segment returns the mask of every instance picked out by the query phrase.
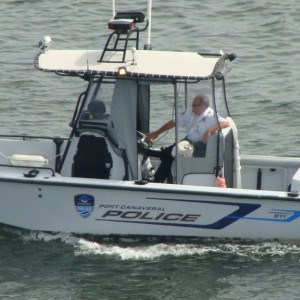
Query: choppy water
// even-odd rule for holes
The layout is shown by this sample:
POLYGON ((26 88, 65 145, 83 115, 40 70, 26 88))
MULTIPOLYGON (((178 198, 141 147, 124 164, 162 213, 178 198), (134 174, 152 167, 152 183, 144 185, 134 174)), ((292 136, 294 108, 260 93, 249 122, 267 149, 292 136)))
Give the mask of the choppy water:
MULTIPOLYGON (((235 241, 182 243, 178 244, 155 241, 151 243, 140 243, 124 241, 117 243, 98 241, 66 235, 54 235, 2 230, 0 234, 0 299, 299 299, 299 277, 300 245, 295 243, 285 244, 273 242, 241 243, 235 241)), ((171 1, 153 2, 153 14, 152 45, 156 49, 194 50, 204 52, 217 52, 221 49, 239 54, 227 81, 229 103, 232 116, 239 127, 241 153, 299 156, 300 142, 298 124, 300 110, 298 84, 300 79, 299 64, 300 3, 295 0, 282 1, 268 0, 187 1, 183 0, 171 1)), ((73 0, 50 1, 42 0, 1 0, 0 5, 1 17, 0 46, 0 99, 1 103, 0 134, 26 133, 44 135, 68 135, 68 125, 78 96, 85 84, 77 79, 65 78, 36 71, 33 66, 33 59, 38 50, 37 45, 43 35, 48 34, 53 38, 53 48, 60 49, 102 48, 108 33, 106 24, 112 14, 111 1, 73 0)), ((145 9, 146 1, 117 1, 117 8, 145 9)))
POLYGON ((116 243, 90 240, 62 234, 54 235, 42 233, 27 233, 14 231, 13 233, 3 233, 0 243, 2 256, 0 260, 1 270, 0 295, 1 299, 299 299, 299 269, 300 245, 284 244, 273 242, 250 243, 233 241, 213 242, 208 240, 188 243, 170 243, 156 242, 150 243, 123 241, 116 243))

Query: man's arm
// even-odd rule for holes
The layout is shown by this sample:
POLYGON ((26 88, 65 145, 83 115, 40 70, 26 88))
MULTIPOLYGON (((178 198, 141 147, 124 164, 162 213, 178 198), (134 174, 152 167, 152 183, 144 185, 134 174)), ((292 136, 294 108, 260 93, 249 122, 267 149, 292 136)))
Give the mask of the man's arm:
POLYGON ((172 120, 170 120, 158 129, 147 134, 146 137, 146 141, 154 140, 162 133, 175 127, 175 122, 172 120))
POLYGON ((228 121, 224 120, 224 121, 219 122, 219 124, 214 125, 208 128, 204 135, 202 142, 205 144, 209 143, 208 142, 209 137, 220 128, 227 128, 229 125, 228 121))

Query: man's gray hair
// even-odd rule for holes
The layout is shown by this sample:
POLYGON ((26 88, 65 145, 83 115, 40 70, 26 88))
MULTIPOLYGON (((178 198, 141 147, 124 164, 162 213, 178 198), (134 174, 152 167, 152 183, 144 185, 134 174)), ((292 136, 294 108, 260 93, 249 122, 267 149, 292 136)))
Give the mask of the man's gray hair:
POLYGON ((195 96, 195 100, 197 100, 198 104, 202 105, 206 108, 210 107, 209 106, 209 100, 208 96, 203 94, 200 94, 195 96))

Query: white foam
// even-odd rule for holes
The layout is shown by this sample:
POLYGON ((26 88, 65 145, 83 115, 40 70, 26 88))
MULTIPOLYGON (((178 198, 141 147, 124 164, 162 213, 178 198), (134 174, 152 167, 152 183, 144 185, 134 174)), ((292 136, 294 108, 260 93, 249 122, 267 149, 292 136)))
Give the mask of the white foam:
POLYGON ((128 247, 124 247, 117 245, 113 245, 99 244, 95 242, 90 242, 83 239, 80 239, 78 244, 75 247, 75 255, 104 255, 117 256, 123 260, 134 259, 138 260, 141 259, 153 259, 164 256, 176 256, 196 255, 194 254, 202 255, 206 250, 195 245, 183 244, 170 245, 161 243, 160 244, 140 246, 128 247))
POLYGON ((295 255, 300 257, 300 244, 295 243, 263 242, 238 242, 234 241, 226 242, 214 242, 212 241, 200 243, 180 243, 176 244, 172 243, 156 243, 146 244, 134 242, 134 246, 127 242, 125 246, 124 243, 111 243, 90 241, 84 238, 75 236, 68 233, 61 233, 53 234, 41 232, 32 232, 25 233, 19 230, 14 230, 9 232, 22 236, 21 237, 25 242, 36 241, 41 241, 45 242, 58 241, 74 246, 74 255, 79 256, 101 255, 110 256, 124 260, 150 260, 166 256, 178 257, 185 256, 203 256, 211 254, 228 254, 240 257, 244 257, 254 260, 259 260, 265 257, 269 257, 274 260, 280 259, 282 257, 288 255, 295 255))
POLYGON ((38 231, 29 231, 29 232, 22 235, 22 239, 25 241, 43 241, 45 242, 58 241, 56 240, 61 241, 68 244, 76 244, 78 238, 74 237, 72 234, 68 233, 49 233, 38 231))
POLYGON ((202 256, 214 253, 221 254, 229 254, 243 257, 247 257, 254 260, 259 260, 263 257, 272 257, 272 259, 276 259, 288 254, 300 254, 300 245, 282 244, 275 242, 269 242, 254 244, 233 244, 229 243, 225 244, 221 243, 209 244, 167 244, 159 243, 161 244, 128 247, 124 247, 117 245, 99 244, 101 243, 92 242, 82 239, 81 238, 75 246, 75 255, 105 255, 118 257, 123 260, 132 260, 130 259, 139 260, 148 260, 155 259, 159 257, 168 256, 178 257, 183 256, 202 256))

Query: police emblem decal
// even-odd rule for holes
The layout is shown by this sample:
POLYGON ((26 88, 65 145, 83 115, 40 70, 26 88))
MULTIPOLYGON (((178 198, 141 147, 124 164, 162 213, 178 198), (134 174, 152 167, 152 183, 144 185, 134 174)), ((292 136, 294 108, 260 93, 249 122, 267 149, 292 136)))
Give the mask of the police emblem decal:
POLYGON ((86 194, 78 194, 80 195, 75 195, 74 200, 76 211, 84 218, 88 218, 92 213, 94 209, 94 197, 90 195, 86 194))

